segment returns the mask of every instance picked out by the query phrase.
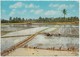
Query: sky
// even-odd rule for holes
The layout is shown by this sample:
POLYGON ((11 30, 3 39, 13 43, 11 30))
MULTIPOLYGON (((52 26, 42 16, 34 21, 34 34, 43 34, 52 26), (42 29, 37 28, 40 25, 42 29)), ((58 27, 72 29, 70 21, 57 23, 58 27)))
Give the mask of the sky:
POLYGON ((11 17, 15 17, 28 18, 29 19, 30 18, 35 19, 41 17, 39 16, 44 17, 46 17, 51 18, 49 17, 54 18, 59 17, 63 17, 63 15, 62 10, 65 9, 66 9, 67 12, 66 17, 72 17, 76 16, 79 17, 79 2, 77 1, 1 1, 1 19, 9 19, 11 17))

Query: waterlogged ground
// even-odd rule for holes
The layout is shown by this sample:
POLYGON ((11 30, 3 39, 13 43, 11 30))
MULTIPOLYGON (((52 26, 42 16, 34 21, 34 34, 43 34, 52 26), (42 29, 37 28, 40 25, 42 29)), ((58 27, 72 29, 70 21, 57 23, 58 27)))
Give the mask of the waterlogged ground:
POLYGON ((22 41, 28 37, 29 36, 24 36, 22 37, 15 37, 3 38, 1 40, 1 51, 2 51, 12 46, 21 41, 22 41))
POLYGON ((26 29, 22 30, 10 33, 6 33, 8 34, 2 36, 2 37, 15 36, 19 36, 30 35, 35 34, 35 33, 44 29, 49 28, 47 27, 36 27, 38 28, 34 28, 26 29))
MULTIPOLYGON (((53 47, 57 49, 59 49, 61 46, 61 49, 66 49, 70 47, 75 47, 77 50, 79 47, 79 37, 66 37, 60 36, 62 37, 56 36, 52 35, 54 36, 47 36, 44 34, 39 34, 41 35, 37 35, 34 39, 27 43, 25 44, 28 45, 30 47, 46 48, 53 48, 53 47)), ((72 29, 68 27, 70 27, 70 25, 65 26, 68 28, 64 28, 64 26, 65 25, 55 25, 57 26, 53 25, 48 25, 40 26, 42 25, 38 25, 34 26, 31 27, 36 27, 38 28, 35 30, 35 32, 36 32, 40 30, 41 29, 37 27, 42 27, 46 28, 45 27, 47 28, 48 27, 54 27, 47 30, 43 31, 47 33, 49 32, 50 33, 54 33, 54 30, 56 31, 55 33, 60 33, 64 34, 61 32, 69 33, 77 35, 79 35, 79 26, 74 25, 71 27, 75 27, 71 30, 72 29), (57 32, 56 30, 55 29, 58 28, 57 32), (76 31, 74 34, 74 29, 76 31), (71 31, 71 32, 68 31, 72 30, 71 31), (63 30, 64 29, 64 32, 63 30)), ((1 49, 2 51, 17 43, 27 38, 29 36, 23 36, 19 37, 9 37, 5 38, 5 37, 1 39, 1 49)), ((34 31, 33 29, 29 32, 30 28, 28 31, 26 26, 26 25, 23 27, 21 27, 23 29, 19 29, 21 28, 19 26, 18 28, 16 27, 15 26, 15 30, 13 26, 10 27, 10 26, 4 26, 4 28, 2 26, 1 29, 3 31, 7 31, 8 28, 8 31, 12 31, 9 33, 4 35, 7 36, 13 36, 17 35, 15 36, 23 34, 22 35, 26 34, 23 32, 24 31, 25 31, 27 35, 27 33, 32 33, 32 34, 35 33, 31 31, 33 30, 34 31), (18 30, 20 30, 18 29, 22 30, 22 31, 19 32, 18 30), (5 29, 5 27, 7 27, 7 29, 5 29), (12 32, 15 31, 17 32, 12 32), (24 30, 25 28, 26 30, 24 30), (13 30, 12 28, 13 27, 13 30)))
MULTIPOLYGON (((53 34, 52 36, 48 36, 44 34, 43 36, 43 34, 39 35, 38 35, 31 41, 27 44, 25 45, 28 45, 30 47, 45 48, 53 48, 57 49, 61 48, 63 50, 67 50, 69 48, 73 47, 78 50, 79 48, 79 27, 77 26, 71 25, 67 25, 65 26, 63 25, 59 27, 57 28, 59 29, 50 31, 52 29, 44 31, 44 32, 48 32, 47 31, 52 34, 53 34), (59 36, 54 36, 54 34, 59 34, 61 35, 59 36)), ((55 28, 54 27, 54 29, 55 29, 55 28)))
POLYGON ((23 39, 27 39, 28 35, 30 36, 30 35, 42 30, 48 27, 37 27, 39 28, 34 28, 30 29, 32 28, 28 29, 19 31, 10 33, 6 33, 8 34, 2 36, 1 42, 1 46, 2 48, 1 49, 2 51, 8 48, 13 45, 17 44, 19 42, 25 40, 23 39), (26 35, 27 35, 27 36, 26 37, 26 35))
POLYGON ((2 25, 1 28, 1 34, 2 36, 6 34, 11 32, 18 31, 26 29, 33 28, 32 26, 29 27, 25 25, 2 25))
POLYGON ((61 37, 49 36, 41 35, 37 35, 35 38, 26 44, 27 45, 30 47, 44 48, 51 48, 60 49, 58 48, 62 47, 60 48, 65 50, 66 49, 67 51, 67 48, 74 47, 77 49, 79 48, 79 38, 74 37, 76 38, 70 37, 61 37))

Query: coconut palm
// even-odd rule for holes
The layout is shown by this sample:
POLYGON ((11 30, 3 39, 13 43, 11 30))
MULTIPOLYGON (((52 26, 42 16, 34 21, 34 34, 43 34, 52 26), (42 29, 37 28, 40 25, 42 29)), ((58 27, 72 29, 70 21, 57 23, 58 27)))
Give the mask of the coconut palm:
POLYGON ((63 9, 64 18, 65 20, 66 10, 66 9, 63 9))
MULTIPOLYGON (((64 18, 64 22, 65 21, 66 9, 63 9, 64 18)), ((65 34, 65 30, 63 30, 64 32, 65 34)), ((64 27, 65 29, 65 24, 64 27)))

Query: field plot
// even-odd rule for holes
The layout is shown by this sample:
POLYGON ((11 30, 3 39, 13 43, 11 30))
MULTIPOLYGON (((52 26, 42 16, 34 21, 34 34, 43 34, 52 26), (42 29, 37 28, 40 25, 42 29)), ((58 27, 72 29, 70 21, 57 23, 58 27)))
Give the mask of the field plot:
MULTIPOLYGON (((26 49, 27 52, 27 48, 29 48, 28 52, 29 52, 29 51, 31 49, 31 50, 34 50, 33 52, 34 54, 31 53, 29 53, 29 57, 30 55, 34 55, 35 54, 35 55, 40 55, 40 54, 43 55, 42 53, 44 50, 47 51, 49 55, 52 55, 53 54, 53 55, 64 55, 64 54, 58 54, 62 52, 63 53, 64 52, 66 53, 67 56, 69 51, 70 51, 70 53, 73 53, 73 54, 69 54, 69 55, 74 55, 77 56, 79 51, 79 26, 78 25, 66 25, 64 26, 64 25, 53 25, 53 26, 49 26, 49 27, 43 26, 44 27, 30 28, 30 29, 25 29, 26 30, 16 31, 16 32, 11 32, 11 33, 8 33, 2 36, 2 44, 1 45, 2 48, 1 48, 1 51, 2 51, 18 43, 18 42, 22 41, 28 38, 30 35, 35 34, 37 32, 41 30, 46 29, 46 30, 42 31, 41 33, 35 36, 32 40, 22 46, 21 49, 23 53, 26 52, 23 50, 26 49), (37 54, 37 51, 35 49, 38 49, 39 52, 39 54, 37 54), (21 34, 25 32, 25 34, 21 34), (49 52, 52 52, 52 53, 49 53, 49 52), (55 54, 55 52, 58 52, 55 54), (46 28, 47 28, 47 29, 46 28), (43 51, 42 50, 43 50, 43 51), (67 53, 66 53, 67 52, 67 53)), ((16 49, 11 53, 9 55, 21 55, 19 52, 20 52, 19 50, 21 50, 19 49, 19 50, 16 49)), ((25 53, 25 54, 22 54, 22 55, 27 55, 28 56, 28 53, 27 54, 25 53)), ((45 54, 44 55, 46 56, 45 54)))
MULTIPOLYGON (((33 40, 26 44, 31 47, 42 48, 52 48, 56 49, 67 50, 69 48, 79 49, 79 37, 78 39, 79 35, 79 31, 78 33, 79 29, 78 26, 74 26, 70 27, 70 25, 67 25, 67 28, 65 25, 65 28, 63 24, 62 26, 58 28, 58 29, 54 31, 50 31, 50 33, 48 30, 48 32, 50 35, 43 34, 39 35, 36 36, 33 40), (53 33, 54 33, 54 34, 53 35, 53 33), (60 34, 60 35, 59 36, 59 34, 60 34)), ((47 30, 46 29, 46 31, 47 31, 47 30)), ((44 30, 44 32, 45 32, 45 31, 44 30)))

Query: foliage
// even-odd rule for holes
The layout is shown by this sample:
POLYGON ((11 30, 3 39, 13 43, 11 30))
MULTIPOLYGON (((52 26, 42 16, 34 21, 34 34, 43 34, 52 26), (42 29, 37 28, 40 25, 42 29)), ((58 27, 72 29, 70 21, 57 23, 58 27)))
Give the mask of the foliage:
POLYGON ((36 19, 28 19, 16 17, 11 18, 13 17, 8 18, 10 19, 9 20, 1 19, 1 23, 25 23, 23 22, 30 23, 34 23, 32 22, 36 23, 40 23, 51 22, 72 22, 79 21, 79 18, 75 16, 76 17, 68 17, 64 19, 63 17, 53 18, 46 18, 48 17, 44 18, 40 17, 36 19))
POLYGON ((66 11, 67 13, 66 9, 63 9, 64 19, 65 17, 65 15, 67 14, 66 11))

